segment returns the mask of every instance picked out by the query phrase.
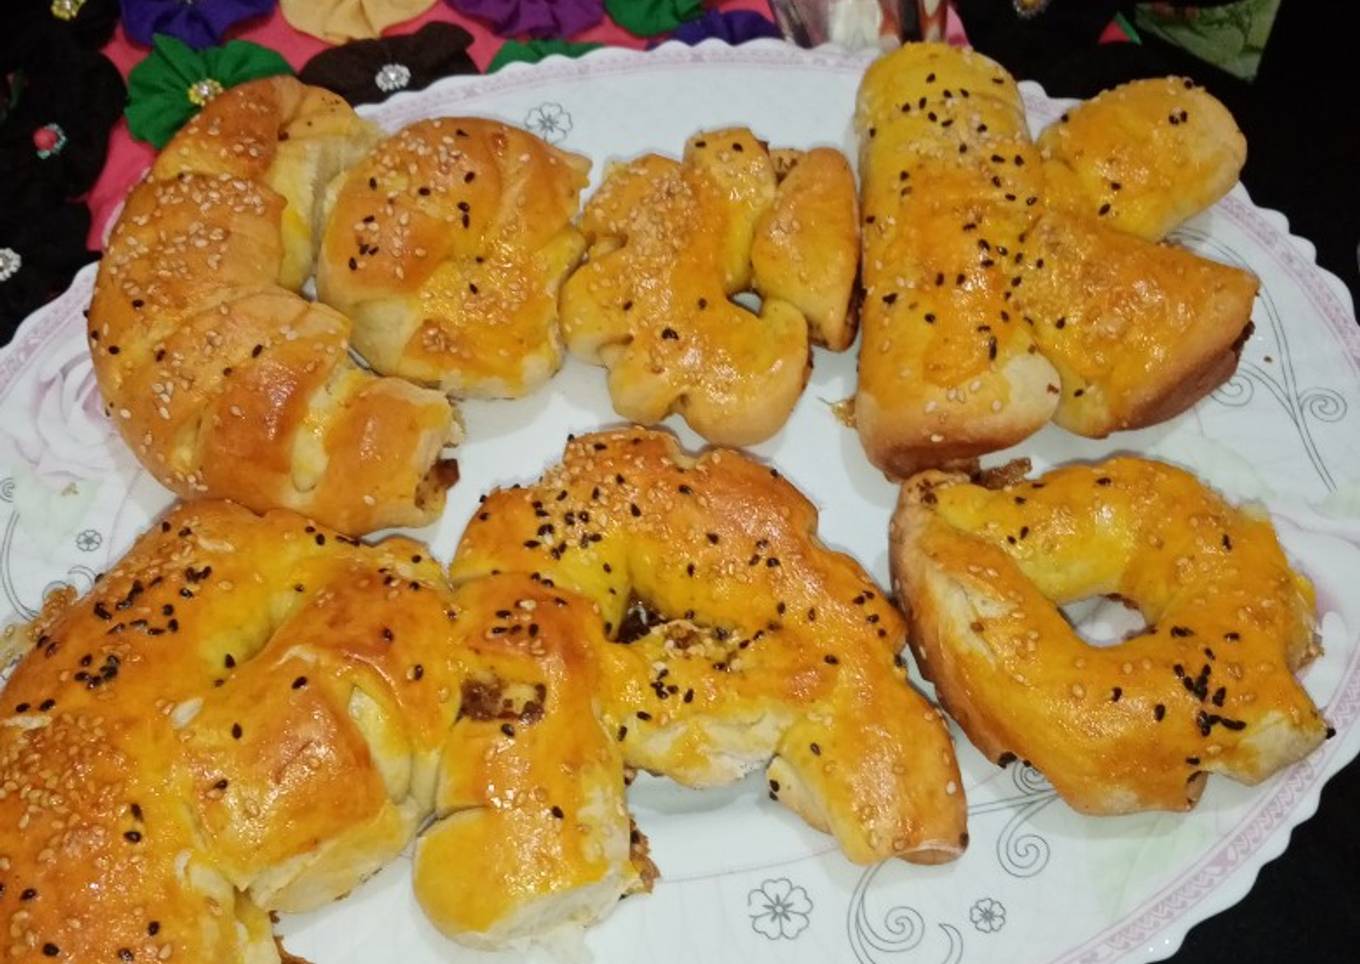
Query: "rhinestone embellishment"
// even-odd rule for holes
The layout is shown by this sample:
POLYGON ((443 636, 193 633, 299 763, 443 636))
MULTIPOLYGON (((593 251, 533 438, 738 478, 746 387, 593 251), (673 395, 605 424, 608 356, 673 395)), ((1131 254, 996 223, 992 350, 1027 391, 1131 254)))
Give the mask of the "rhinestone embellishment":
POLYGON ((204 78, 189 86, 187 93, 189 101, 197 107, 201 107, 223 92, 223 85, 218 81, 212 78, 204 78))
POLYGON ((64 21, 74 20, 87 0, 53 0, 50 7, 51 14, 54 18, 64 21))
POLYGON ((48 123, 34 132, 33 137, 35 152, 40 159, 46 159, 54 155, 60 154, 67 144, 68 138, 63 128, 55 123, 48 123))
POLYGON ((375 85, 385 93, 389 93, 406 88, 409 84, 412 76, 409 68, 403 64, 395 63, 389 63, 378 70, 374 79, 375 85))
POLYGON ((6 282, 16 274, 22 266, 22 257, 11 248, 3 247, 0 251, 0 283, 6 282))

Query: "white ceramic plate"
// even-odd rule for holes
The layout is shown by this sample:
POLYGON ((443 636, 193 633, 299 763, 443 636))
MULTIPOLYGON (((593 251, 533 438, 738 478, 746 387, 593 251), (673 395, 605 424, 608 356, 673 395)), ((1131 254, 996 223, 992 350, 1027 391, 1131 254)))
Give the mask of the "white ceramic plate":
MULTIPOLYGON (((1095 443, 1050 427, 997 460, 1024 453, 1040 467, 1127 449, 1186 464, 1233 498, 1266 501, 1293 560, 1317 583, 1326 655, 1307 670, 1306 686, 1339 732, 1309 759, 1256 789, 1214 778, 1193 814, 1094 819, 1072 813, 1033 770, 995 768, 956 733, 970 806, 971 847, 961 861, 932 869, 895 862, 867 869, 845 862, 832 843, 768 800, 753 782, 719 791, 698 793, 644 777, 633 786, 630 800, 663 875, 653 894, 626 900, 585 942, 600 962, 765 962, 1142 962, 1172 954, 1193 924, 1243 898, 1261 865, 1284 850, 1292 827, 1314 812, 1321 785, 1360 749, 1360 599, 1353 590, 1360 557, 1360 448, 1354 444, 1360 407, 1360 334, 1345 287, 1313 264, 1313 246, 1290 235, 1283 216, 1255 208, 1241 187, 1178 234, 1208 256, 1251 267, 1263 280, 1252 337, 1236 378, 1169 424, 1095 443)), ((597 163, 653 150, 674 154, 697 129, 742 123, 778 145, 832 144, 852 151, 849 116, 866 57, 764 41, 742 47, 668 45, 645 55, 614 49, 476 78, 454 78, 367 111, 389 129, 429 115, 483 114, 522 124, 597 163)), ((127 453, 102 415, 83 336, 83 314, 95 274, 90 266, 65 295, 29 319, 0 359, 0 621, 31 616, 47 592, 66 582, 84 591, 171 499, 127 453)), ((895 492, 866 462, 856 437, 828 409, 854 390, 854 351, 838 356, 818 350, 811 384, 785 430, 755 453, 775 463, 821 507, 825 541, 850 552, 886 582, 886 527, 895 492)), ((458 453, 463 474, 441 523, 419 534, 447 561, 479 494, 496 485, 532 479, 559 456, 566 435, 615 423, 601 370, 571 362, 546 391, 523 401, 463 405, 469 438, 458 453)), ((423 919, 409 891, 409 861, 402 858, 338 905, 280 922, 289 950, 320 964, 483 960, 441 938, 423 919)), ((1037 128, 1064 107, 1029 83, 1021 86, 1037 128)), ((1099 606, 1082 618, 1089 637, 1114 634, 1099 606)), ((476 854, 470 854, 458 872, 478 874, 476 854)), ((699 440, 676 423, 688 445, 699 440)))

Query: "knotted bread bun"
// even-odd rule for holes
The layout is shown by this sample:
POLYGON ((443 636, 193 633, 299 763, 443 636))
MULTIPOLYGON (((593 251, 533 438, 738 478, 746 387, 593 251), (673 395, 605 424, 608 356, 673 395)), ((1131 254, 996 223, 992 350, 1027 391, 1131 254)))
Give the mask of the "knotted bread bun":
POLYGON ((1106 95, 1072 111, 1035 145, 1030 140, 1019 89, 1003 68, 979 54, 940 44, 909 44, 872 64, 860 88, 857 113, 864 206, 864 330, 854 415, 870 461, 892 476, 975 457, 1019 442, 1051 420, 1091 438, 1162 421, 1184 410, 1232 374, 1249 330, 1257 280, 1247 272, 1145 240, 1213 202, 1234 181, 1242 160, 1241 139, 1225 110, 1203 91, 1160 80, 1106 95))
POLYGON ((403 538, 366 546, 284 510, 259 517, 231 503, 206 501, 180 506, 164 518, 81 600, 57 594, 28 631, 32 647, 4 688, 0 749, 0 848, 13 958, 88 962, 184 960, 209 964, 259 964, 279 961, 268 913, 306 911, 343 896, 403 850, 429 819, 416 854, 415 892, 436 925, 463 941, 491 946, 596 919, 654 877, 643 836, 630 830, 620 749, 596 713, 600 622, 587 601, 517 575, 481 580, 454 592, 424 546, 403 538))
POLYGON ((563 353, 556 312, 559 286, 584 253, 585 241, 573 224, 591 163, 585 158, 555 149, 530 133, 493 121, 470 118, 442 118, 416 122, 383 141, 337 182, 327 206, 327 226, 318 265, 317 286, 320 298, 354 319, 354 345, 376 370, 434 386, 455 396, 516 397, 533 391, 559 370, 563 353))
POLYGON ((445 397, 403 381, 374 377, 348 357, 351 325, 340 313, 294 294, 310 275, 319 228, 319 198, 327 183, 371 147, 377 134, 338 97, 280 76, 235 87, 209 102, 163 151, 146 180, 133 189, 107 245, 89 314, 89 344, 106 409, 137 458, 160 482, 182 497, 228 497, 257 509, 289 507, 350 533, 437 519, 457 466, 440 460, 440 449, 459 435, 445 397))
POLYGON ((652 424, 677 411, 705 439, 728 446, 763 441, 784 425, 806 382, 811 365, 810 342, 843 351, 853 340, 857 324, 852 302, 857 265, 858 229, 853 174, 841 153, 824 147, 805 152, 770 150, 746 128, 702 132, 689 139, 681 161, 651 154, 612 168, 584 211, 582 228, 590 245, 588 261, 566 282, 561 299, 563 330, 571 352, 609 369, 609 390, 616 411, 629 420, 652 424), (730 298, 750 288, 763 298, 758 315, 730 298))

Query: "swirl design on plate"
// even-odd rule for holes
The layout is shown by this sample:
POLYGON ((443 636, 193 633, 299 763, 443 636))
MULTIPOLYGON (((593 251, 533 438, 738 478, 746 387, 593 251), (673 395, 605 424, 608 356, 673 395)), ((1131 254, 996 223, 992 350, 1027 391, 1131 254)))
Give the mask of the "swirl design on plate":
POLYGON ((1051 847, 1045 838, 1028 827, 1029 820, 1057 799, 1056 791, 1041 773, 1026 762, 1011 769, 1011 778, 1016 794, 971 805, 969 809, 970 823, 977 817, 1000 812, 1012 812, 996 839, 995 850, 998 863, 1012 877, 1027 878, 1036 876, 1044 870, 1051 856, 1051 847))
MULTIPOLYGON (((1277 347, 1278 374, 1254 362, 1243 360, 1234 375, 1211 395, 1218 403, 1243 409, 1253 402, 1257 385, 1267 390, 1290 419, 1314 468, 1329 491, 1336 491, 1336 482, 1313 435, 1312 422, 1335 423, 1346 417, 1349 407, 1345 398, 1333 388, 1322 386, 1300 388, 1289 342, 1279 309, 1269 289, 1263 285, 1258 296, 1277 347)), ((1219 260, 1245 268, 1250 267, 1236 250, 1198 229, 1182 227, 1172 236, 1175 241, 1189 244, 1219 260)))
MULTIPOLYGON (((867 909, 866 900, 870 886, 887 863, 880 863, 864 871, 852 895, 847 920, 847 934, 852 951, 860 964, 881 964, 894 955, 901 955, 917 950, 923 943, 927 930, 923 915, 914 908, 904 905, 893 906, 884 913, 881 924, 876 924, 867 909)), ((963 938, 958 928, 948 924, 937 924, 946 941, 943 956, 928 958, 923 955, 918 959, 937 961, 941 964, 959 964, 963 956, 963 938)))

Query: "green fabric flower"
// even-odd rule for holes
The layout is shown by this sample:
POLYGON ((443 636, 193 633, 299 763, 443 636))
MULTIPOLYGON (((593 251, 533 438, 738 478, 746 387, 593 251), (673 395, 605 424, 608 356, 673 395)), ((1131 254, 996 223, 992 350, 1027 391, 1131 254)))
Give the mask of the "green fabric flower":
POLYGON ((558 54, 568 57, 579 57, 593 50, 600 48, 603 44, 571 42, 557 39, 533 40, 526 42, 508 41, 501 47, 486 68, 486 73, 493 73, 510 63, 518 62, 535 63, 553 54, 558 54))
POLYGON ((160 148, 209 100, 225 89, 253 79, 293 72, 284 58, 275 51, 253 43, 236 40, 219 47, 210 47, 196 52, 179 39, 157 33, 150 54, 133 68, 128 77, 128 102, 125 113, 132 136, 160 148))
POLYGON ((672 30, 681 23, 699 17, 703 10, 703 0, 605 0, 605 7, 612 19, 619 25, 638 36, 652 36, 672 30))

